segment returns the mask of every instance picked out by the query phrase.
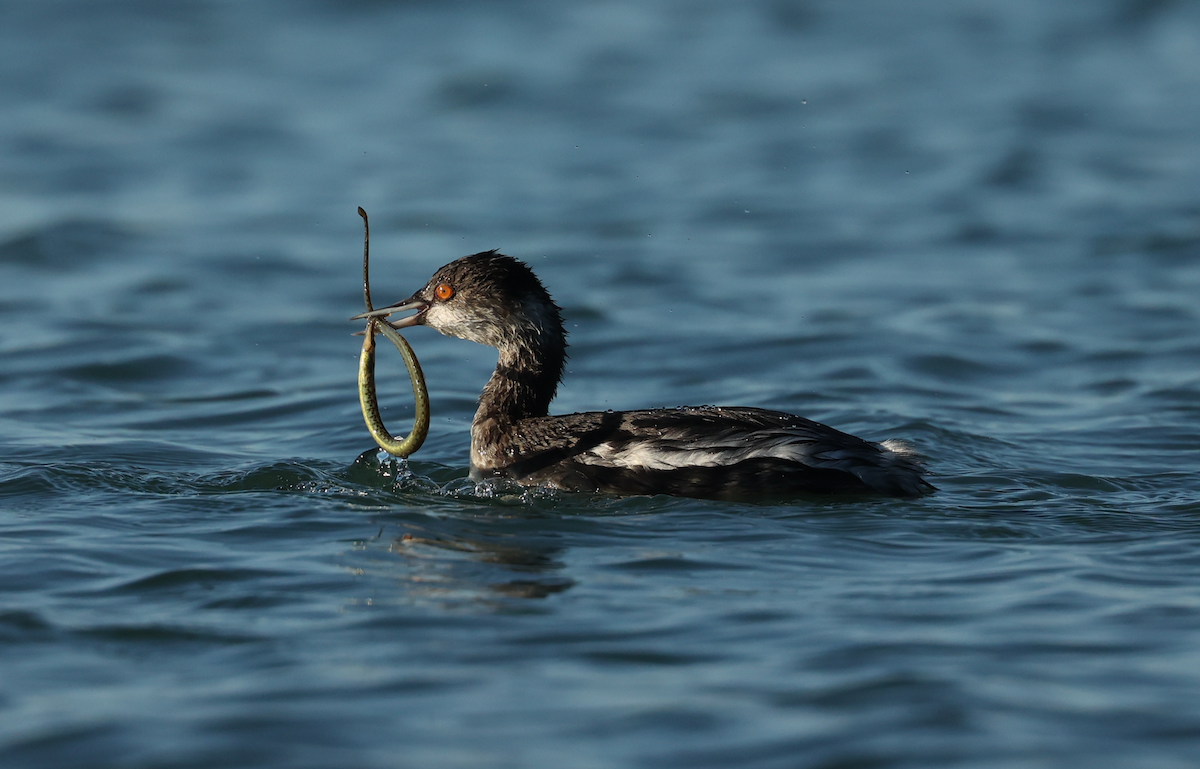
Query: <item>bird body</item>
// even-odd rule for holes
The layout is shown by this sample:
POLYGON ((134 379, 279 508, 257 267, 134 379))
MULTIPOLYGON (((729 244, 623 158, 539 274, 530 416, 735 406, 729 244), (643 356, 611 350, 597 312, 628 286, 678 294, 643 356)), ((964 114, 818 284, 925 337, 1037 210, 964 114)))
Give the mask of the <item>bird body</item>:
POLYGON ((708 406, 548 415, 566 361, 566 337, 560 310, 533 272, 521 261, 491 251, 464 257, 440 268, 422 289, 405 301, 358 317, 377 317, 397 328, 425 324, 443 333, 496 347, 499 353, 496 370, 483 390, 471 430, 471 473, 474 478, 508 477, 524 485, 540 485, 567 490, 628 494, 666 494, 712 498, 732 498, 809 493, 880 493, 893 496, 914 496, 933 491, 913 453, 898 442, 872 443, 796 415, 754 408, 708 406), (417 313, 388 322, 383 316, 414 309, 417 313))

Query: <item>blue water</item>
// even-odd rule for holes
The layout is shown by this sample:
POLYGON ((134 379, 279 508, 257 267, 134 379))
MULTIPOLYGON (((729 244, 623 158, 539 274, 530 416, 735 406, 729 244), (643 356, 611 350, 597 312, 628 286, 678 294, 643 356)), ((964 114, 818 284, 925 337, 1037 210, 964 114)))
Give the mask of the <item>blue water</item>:
MULTIPOLYGON (((7 2, 0 5, 0 767, 156 767, 1192 767, 1200 760, 1200 8, 1195 3, 1112 0, 637 2, 7 2), (356 205, 372 213, 375 301, 401 300, 453 257, 497 247, 532 264, 566 312, 572 356, 555 411, 710 404, 758 406, 799 413, 871 439, 906 438, 926 456, 939 494, 917 500, 807 498, 772 505, 478 489, 466 476, 469 419, 495 353, 421 328, 410 332, 433 396, 433 434, 407 468, 373 462, 355 391, 361 231, 356 205)), ((380 365, 388 425, 406 431, 412 409, 398 356, 386 347, 380 365)))

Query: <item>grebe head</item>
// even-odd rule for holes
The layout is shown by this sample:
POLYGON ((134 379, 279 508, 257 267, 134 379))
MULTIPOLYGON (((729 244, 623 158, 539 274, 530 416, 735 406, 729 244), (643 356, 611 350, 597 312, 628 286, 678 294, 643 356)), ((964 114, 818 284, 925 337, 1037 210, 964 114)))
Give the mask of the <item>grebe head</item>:
POLYGON ((528 347, 565 346, 561 312, 535 274, 522 262, 493 250, 463 257, 440 268, 422 289, 405 301, 355 317, 380 317, 411 310, 416 313, 390 321, 396 329, 424 324, 442 333, 502 349, 518 346, 528 347))

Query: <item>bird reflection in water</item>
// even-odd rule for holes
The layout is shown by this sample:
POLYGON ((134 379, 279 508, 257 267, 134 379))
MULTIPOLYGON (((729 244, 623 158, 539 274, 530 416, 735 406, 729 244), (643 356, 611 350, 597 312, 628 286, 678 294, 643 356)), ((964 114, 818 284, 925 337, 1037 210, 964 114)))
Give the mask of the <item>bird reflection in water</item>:
POLYGON ((544 528, 544 515, 529 497, 547 493, 489 481, 480 484, 464 477, 442 484, 412 472, 405 461, 388 458, 380 464, 375 449, 360 456, 352 470, 360 469, 377 484, 380 477, 391 478, 390 491, 396 496, 375 521, 379 535, 356 543, 354 572, 370 577, 398 576, 404 585, 403 592, 391 598, 377 588, 374 601, 430 601, 450 605, 481 604, 507 599, 540 599, 569 589, 575 582, 561 573, 566 566, 560 557, 564 549, 560 539, 544 528), (403 503, 410 497, 415 503, 411 508, 403 503))
POLYGON ((452 537, 409 531, 393 541, 387 550, 403 557, 410 569, 410 589, 431 597, 476 592, 483 598, 494 596, 527 599, 539 599, 568 590, 575 581, 557 574, 565 565, 555 557, 560 548, 524 541, 515 536, 507 536, 503 542, 494 541, 494 536, 475 531, 470 535, 458 534, 452 537))

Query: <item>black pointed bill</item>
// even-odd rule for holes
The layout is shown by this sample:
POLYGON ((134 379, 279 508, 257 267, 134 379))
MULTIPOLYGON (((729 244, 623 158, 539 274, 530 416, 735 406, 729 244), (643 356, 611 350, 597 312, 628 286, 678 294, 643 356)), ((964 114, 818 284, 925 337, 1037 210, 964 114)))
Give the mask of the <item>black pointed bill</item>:
POLYGON ((394 320, 386 321, 394 328, 403 328, 418 325, 420 321, 421 312, 428 307, 428 303, 423 300, 414 297, 402 302, 386 307, 377 309, 354 316, 351 320, 358 320, 372 318, 383 318, 392 314, 409 310, 417 310, 415 314, 394 320))

